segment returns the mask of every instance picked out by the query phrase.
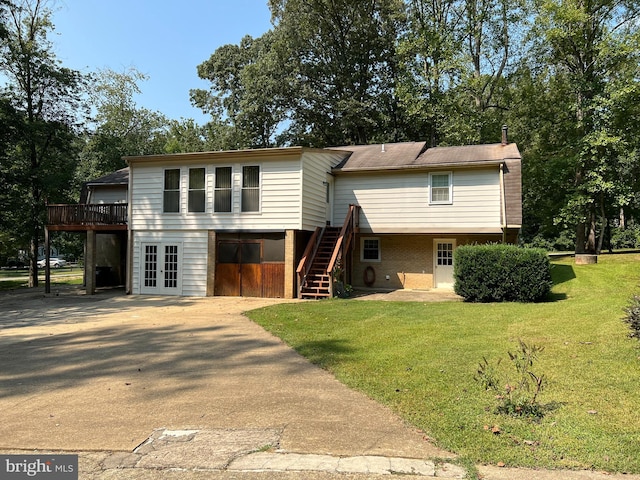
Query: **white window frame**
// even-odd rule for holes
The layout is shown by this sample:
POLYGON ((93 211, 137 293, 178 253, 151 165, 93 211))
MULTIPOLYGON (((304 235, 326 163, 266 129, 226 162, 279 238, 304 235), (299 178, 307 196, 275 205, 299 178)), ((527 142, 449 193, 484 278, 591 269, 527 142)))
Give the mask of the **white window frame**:
POLYGON ((213 186, 214 192, 213 196, 212 209, 213 214, 220 215, 228 215, 233 214, 234 208, 234 167, 231 165, 216 165, 214 168, 214 175, 213 186), (231 196, 230 203, 230 209, 225 211, 216 210, 216 193, 219 191, 229 191, 231 196), (230 169, 230 188, 217 188, 216 186, 218 170, 223 168, 227 168, 230 169))
POLYGON ((182 190, 182 170, 179 168, 165 168, 163 170, 162 181, 163 191, 162 210, 163 214, 174 215, 180 214, 182 209, 182 190), (166 201, 165 197, 167 192, 175 192, 178 191, 178 207, 177 211, 166 211, 165 207, 166 205, 166 201), (166 188, 166 171, 178 171, 178 186, 177 190, 171 188, 170 190, 166 188))
POLYGON ((187 212, 190 214, 203 214, 207 212, 207 203, 208 199, 207 190, 207 179, 208 175, 207 168, 203 166, 188 167, 187 180, 187 212), (196 192, 196 191, 204 193, 204 210, 191 210, 189 205, 190 201, 191 192, 196 192), (191 189, 191 170, 204 170, 204 185, 202 189, 191 189))
POLYGON ((249 164, 247 165, 242 165, 240 172, 241 179, 240 188, 240 213, 243 215, 253 215, 261 213, 262 201, 262 188, 263 186, 262 169, 261 165, 257 164, 249 164), (258 187, 244 187, 244 167, 258 167, 258 187), (245 190, 249 191, 252 190, 257 190, 258 200, 258 206, 256 210, 244 210, 243 197, 245 190))
POLYGON ((450 171, 445 171, 443 172, 435 172, 429 173, 429 204, 434 205, 449 205, 453 203, 453 173, 450 171), (434 200, 434 189, 443 189, 447 187, 433 187, 433 176, 444 176, 446 175, 448 176, 448 200, 434 200))
POLYGON ((361 262, 377 263, 381 262, 381 242, 379 237, 361 237, 360 246, 360 258, 361 262), (365 243, 367 241, 377 241, 377 249, 378 255, 376 259, 364 259, 365 243))

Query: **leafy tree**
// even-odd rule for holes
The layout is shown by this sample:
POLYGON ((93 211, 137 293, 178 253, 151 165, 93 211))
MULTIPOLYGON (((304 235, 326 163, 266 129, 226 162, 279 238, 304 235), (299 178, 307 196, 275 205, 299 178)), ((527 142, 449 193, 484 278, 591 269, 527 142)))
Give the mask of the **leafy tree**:
POLYGON ((138 71, 134 67, 122 72, 118 72, 108 69, 98 72, 93 81, 92 102, 95 107, 94 129, 86 140, 81 159, 81 168, 78 175, 83 180, 107 174, 126 166, 122 156, 164 153, 169 121, 162 114, 137 106, 134 96, 140 93, 138 82, 147 80, 148 77, 138 71))
MULTIPOLYGON (((638 37, 637 23, 640 13, 640 3, 634 0, 624 1, 601 0, 585 2, 581 0, 540 0, 535 3, 538 14, 536 19, 537 57, 550 66, 555 77, 564 77, 566 84, 570 86, 569 96, 563 103, 572 114, 571 131, 565 139, 562 149, 569 160, 573 178, 570 195, 561 214, 564 221, 575 226, 576 252, 595 252, 601 246, 608 208, 624 195, 619 179, 615 178, 619 163, 629 159, 628 152, 635 134, 626 127, 620 129, 615 120, 630 114, 619 110, 637 93, 638 37), (597 216, 601 216, 601 238, 597 240, 597 216)), ((548 154, 554 155, 558 153, 549 149, 548 154)))
POLYGON ((229 138, 231 135, 231 128, 223 122, 212 120, 203 126, 199 125, 192 119, 181 119, 180 121, 174 120, 170 120, 164 148, 165 153, 172 153, 229 150, 229 138))
POLYGON ((426 136, 431 146, 436 146, 447 137, 446 132, 452 112, 456 110, 455 102, 450 94, 450 87, 456 83, 461 69, 460 54, 463 48, 463 39, 458 33, 460 21, 456 1, 448 1, 410 0, 408 4, 408 27, 400 40, 399 52, 402 72, 397 87, 400 104, 406 113, 409 136, 417 139, 422 135, 426 136))
POLYGON ((228 125, 232 130, 229 138, 235 148, 264 147, 287 143, 318 146, 368 142, 372 140, 388 141, 398 137, 399 114, 393 86, 397 75, 396 39, 402 24, 403 3, 399 0, 368 0, 363 2, 318 0, 272 0, 270 4, 275 29, 256 39, 247 36, 237 45, 226 45, 216 50, 209 60, 198 66, 198 74, 211 82, 211 89, 191 91, 193 104, 212 114, 218 126, 228 125))
POLYGON ((408 0, 408 27, 401 39, 400 48, 405 72, 399 85, 401 102, 415 125, 421 125, 422 135, 427 134, 431 145, 482 143, 495 140, 500 132, 499 126, 504 122, 504 112, 509 106, 507 75, 512 73, 522 55, 521 42, 525 12, 522 2, 479 0, 408 0))
POLYGON ((199 89, 191 91, 192 103, 212 116, 211 128, 224 131, 225 145, 228 149, 272 147, 276 142, 275 135, 286 114, 283 97, 285 82, 283 81, 284 69, 279 59, 279 55, 274 46, 276 34, 271 31, 256 39, 246 35, 238 45, 225 45, 217 49, 208 60, 198 66, 198 73, 200 77, 211 82, 211 88, 207 90, 199 89))
POLYGON ((398 75, 397 38, 404 25, 404 3, 400 0, 365 0, 356 2, 349 0, 270 0, 272 17, 280 34, 279 39, 287 67, 291 68, 287 97, 290 114, 290 124, 286 132, 286 139, 292 143, 317 146, 349 144, 364 144, 374 141, 392 141, 398 139, 399 110, 394 86, 398 75))
POLYGON ((64 201, 74 167, 75 149, 74 144, 84 104, 82 96, 84 79, 78 72, 62 67, 56 58, 47 36, 53 29, 51 14, 44 0, 21 0, 7 7, 6 39, 0 46, 0 70, 7 79, 6 85, 2 90, 2 97, 12 112, 12 118, 19 120, 11 150, 3 166, 11 214, 9 227, 15 232, 18 241, 29 244, 30 269, 30 286, 38 286, 36 262, 43 228, 46 201, 64 201))

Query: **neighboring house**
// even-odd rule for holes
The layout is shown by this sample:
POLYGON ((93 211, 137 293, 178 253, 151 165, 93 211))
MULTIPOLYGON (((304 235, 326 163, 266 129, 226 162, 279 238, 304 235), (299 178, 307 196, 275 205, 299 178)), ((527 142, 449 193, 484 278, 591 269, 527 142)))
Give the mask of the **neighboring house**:
MULTIPOLYGON (((127 286, 130 293, 202 296, 225 295, 319 298, 333 294, 334 279, 359 287, 384 288, 452 288, 453 278, 453 252, 457 246, 470 243, 516 242, 521 222, 521 159, 516 145, 507 143, 504 131, 502 144, 427 148, 424 142, 417 142, 318 149, 298 147, 129 157, 127 286)), ((91 181, 92 189, 102 188, 91 181)))

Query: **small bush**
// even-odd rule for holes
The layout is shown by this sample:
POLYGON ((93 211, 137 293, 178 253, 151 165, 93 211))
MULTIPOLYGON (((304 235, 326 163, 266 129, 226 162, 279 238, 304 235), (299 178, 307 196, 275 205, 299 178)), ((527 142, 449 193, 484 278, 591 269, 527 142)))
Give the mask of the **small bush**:
POLYGON ((640 296, 636 295, 631 299, 629 306, 624 309, 626 315, 623 319, 628 325, 631 331, 628 336, 640 340, 640 296))
POLYGON ((511 377, 507 374, 502 375, 500 369, 500 359, 493 366, 485 357, 479 365, 475 379, 486 390, 495 392, 498 403, 495 413, 516 416, 543 418, 546 408, 538 402, 538 397, 544 387, 544 374, 536 375, 532 370, 535 361, 544 349, 544 347, 533 345, 528 345, 520 339, 518 349, 514 352, 507 352, 512 365, 515 370, 515 378, 511 377))
POLYGON ((535 302, 544 299, 550 291, 552 284, 550 271, 551 266, 545 250, 520 248, 512 245, 493 244, 485 245, 461 246, 455 250, 454 273, 455 282, 454 286, 455 292, 467 301, 474 302, 497 302, 506 301, 535 302))

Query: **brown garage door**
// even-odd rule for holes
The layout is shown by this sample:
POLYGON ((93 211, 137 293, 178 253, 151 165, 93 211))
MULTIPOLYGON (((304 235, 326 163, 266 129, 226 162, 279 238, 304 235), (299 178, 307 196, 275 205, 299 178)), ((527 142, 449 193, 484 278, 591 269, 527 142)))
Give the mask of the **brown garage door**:
POLYGON ((284 296, 284 234, 264 234, 260 237, 253 233, 233 238, 227 238, 223 235, 219 235, 217 246, 215 282, 215 295, 228 296, 266 297, 276 298, 284 296))

